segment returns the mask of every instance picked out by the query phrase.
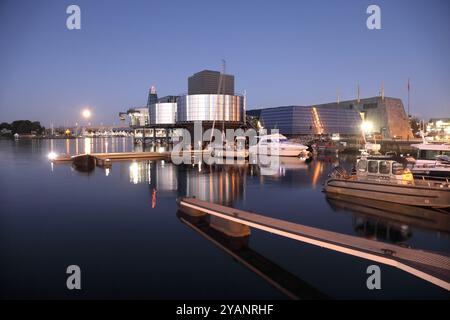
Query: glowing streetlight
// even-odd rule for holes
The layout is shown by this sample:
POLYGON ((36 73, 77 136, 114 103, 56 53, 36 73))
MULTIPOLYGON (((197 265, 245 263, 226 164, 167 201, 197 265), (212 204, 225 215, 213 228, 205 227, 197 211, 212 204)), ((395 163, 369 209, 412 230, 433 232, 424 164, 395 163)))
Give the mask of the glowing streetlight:
POLYGON ((83 118, 88 119, 90 118, 92 114, 90 110, 88 109, 84 109, 82 112, 82 114, 83 118))
POLYGON ((373 123, 369 121, 365 121, 361 124, 361 128, 364 133, 368 134, 372 132, 373 130, 373 123))

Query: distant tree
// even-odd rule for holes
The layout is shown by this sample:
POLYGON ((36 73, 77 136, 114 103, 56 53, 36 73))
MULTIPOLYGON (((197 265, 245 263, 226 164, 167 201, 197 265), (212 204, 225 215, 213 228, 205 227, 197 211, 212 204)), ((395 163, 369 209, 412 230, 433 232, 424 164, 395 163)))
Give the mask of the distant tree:
POLYGON ((411 117, 410 120, 410 126, 414 135, 421 130, 420 125, 421 120, 416 117, 411 117))
POLYGON ((36 132, 40 134, 44 132, 45 130, 45 128, 41 126, 41 125, 39 121, 36 121, 32 122, 31 126, 31 130, 36 132))
POLYGON ((4 129, 11 130, 12 128, 12 127, 9 123, 3 122, 1 123, 0 124, 0 130, 4 129))
POLYGON ((32 122, 29 120, 16 120, 11 123, 11 129, 14 135, 15 133, 22 134, 29 134, 33 131, 39 134, 44 133, 42 132, 46 129, 42 127, 38 121, 32 122))

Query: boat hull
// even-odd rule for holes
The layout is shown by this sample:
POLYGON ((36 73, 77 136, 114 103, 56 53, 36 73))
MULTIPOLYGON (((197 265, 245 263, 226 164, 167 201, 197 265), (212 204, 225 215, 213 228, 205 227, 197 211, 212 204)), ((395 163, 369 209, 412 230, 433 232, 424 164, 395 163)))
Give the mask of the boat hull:
POLYGON ((302 155, 305 151, 306 150, 300 149, 289 149, 277 150, 258 148, 251 148, 249 151, 250 154, 267 155, 267 156, 276 155, 280 157, 298 157, 302 155))
POLYGON ((214 150, 212 153, 213 157, 224 158, 240 159, 244 159, 248 158, 249 154, 246 150, 241 151, 225 150, 227 151, 219 150, 214 150))
POLYGON ((450 207, 450 188, 446 187, 442 188, 396 184, 390 184, 366 181, 362 181, 354 179, 347 179, 331 178, 326 182, 324 190, 328 193, 332 193, 340 195, 370 199, 415 206, 439 208, 446 208, 450 207))
POLYGON ((80 155, 72 157, 73 162, 73 166, 74 166, 76 170, 84 172, 89 172, 95 169, 96 162, 95 158, 92 155, 86 154, 82 155, 80 155))
POLYGON ((413 175, 419 177, 423 176, 437 178, 450 178, 450 169, 444 170, 438 170, 431 168, 426 168, 428 169, 423 168, 417 169, 419 168, 414 168, 410 171, 412 171, 413 175))

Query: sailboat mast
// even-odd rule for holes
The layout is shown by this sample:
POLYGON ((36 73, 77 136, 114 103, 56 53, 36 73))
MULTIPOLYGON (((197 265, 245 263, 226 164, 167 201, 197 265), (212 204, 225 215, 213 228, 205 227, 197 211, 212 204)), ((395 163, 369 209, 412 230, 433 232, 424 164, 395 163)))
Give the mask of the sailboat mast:
POLYGON ((224 59, 222 59, 222 70, 219 77, 219 82, 218 86, 217 99, 216 109, 214 113, 214 118, 211 133, 210 139, 210 143, 211 145, 214 129, 215 129, 216 115, 217 112, 220 108, 220 103, 219 99, 220 93, 222 89, 223 76, 225 73, 225 65, 226 63, 224 59))

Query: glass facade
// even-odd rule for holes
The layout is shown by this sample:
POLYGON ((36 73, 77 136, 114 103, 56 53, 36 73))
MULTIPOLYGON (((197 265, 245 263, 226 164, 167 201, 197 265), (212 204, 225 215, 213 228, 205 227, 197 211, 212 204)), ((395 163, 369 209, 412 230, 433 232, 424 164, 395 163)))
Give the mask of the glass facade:
POLYGON ((150 105, 149 109, 150 113, 150 124, 174 124, 176 120, 177 107, 177 103, 173 102, 168 102, 166 103, 157 103, 150 105))
POLYGON ((361 118, 357 110, 328 107, 298 106, 287 106, 275 108, 262 109, 260 115, 260 120, 263 126, 267 129, 279 129, 281 134, 294 135, 319 134, 331 134, 335 133, 352 135, 359 134, 361 125, 361 118))
POLYGON ((222 121, 239 122, 243 121, 243 97, 235 95, 199 94, 201 95, 187 95, 179 97, 177 105, 177 122, 204 121, 222 121))

